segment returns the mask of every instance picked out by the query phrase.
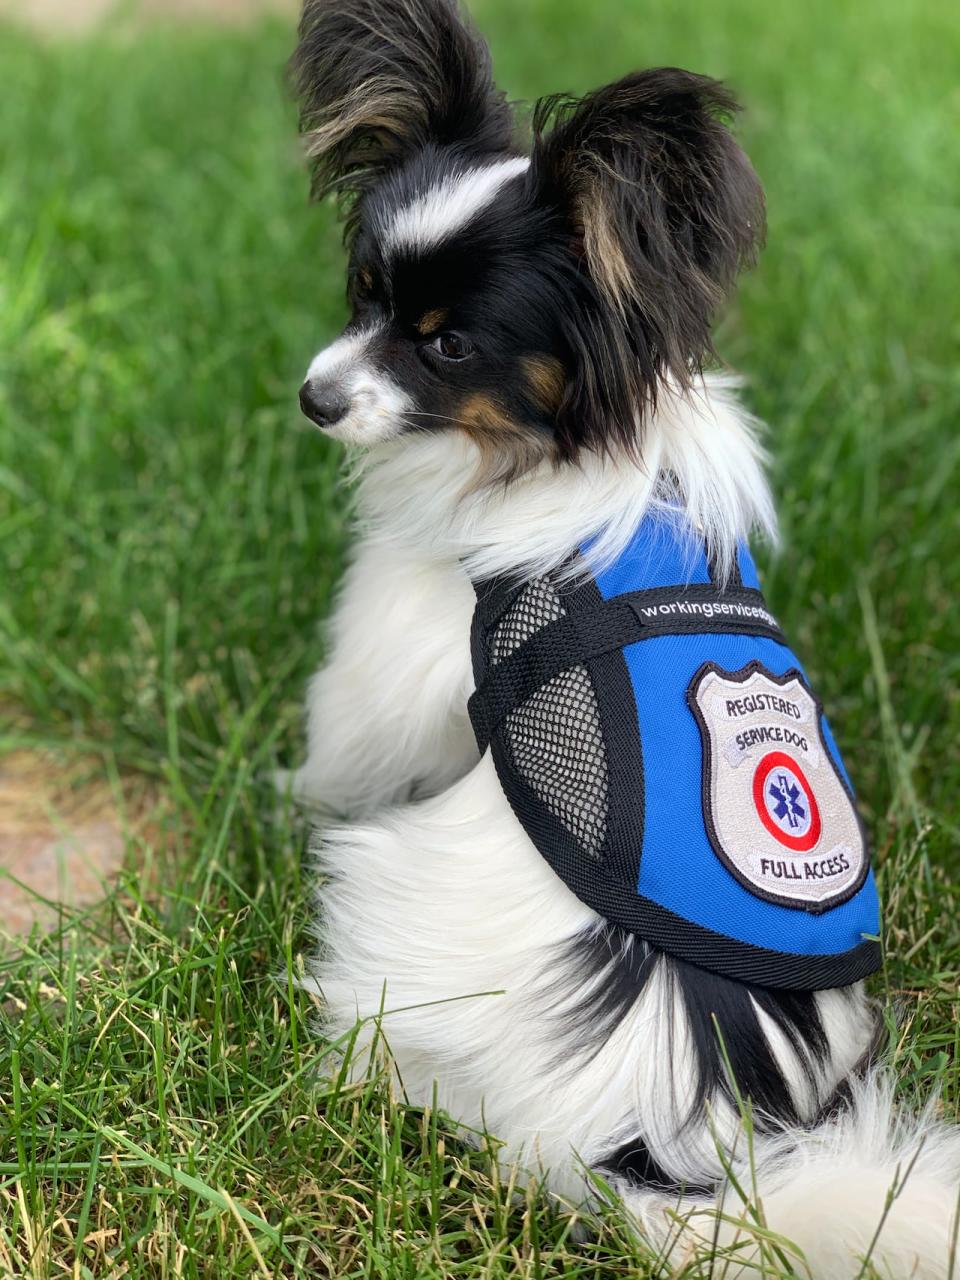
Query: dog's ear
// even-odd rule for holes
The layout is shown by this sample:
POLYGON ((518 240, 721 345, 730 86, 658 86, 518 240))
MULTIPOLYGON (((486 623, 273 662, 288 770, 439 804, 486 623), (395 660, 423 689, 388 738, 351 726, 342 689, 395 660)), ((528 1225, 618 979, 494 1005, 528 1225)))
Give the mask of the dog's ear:
POLYGON ((642 400, 654 402, 658 383, 668 377, 685 387, 711 350, 710 331, 713 314, 741 267, 752 260, 763 235, 764 211, 762 190, 750 163, 726 126, 738 106, 730 93, 716 81, 670 67, 632 74, 579 100, 556 98, 542 100, 535 111, 533 173, 538 199, 561 209, 573 253, 579 255, 615 328, 606 335, 615 348, 624 342, 637 366, 642 400))
POLYGON ((488 47, 460 14, 455 0, 305 0, 299 31, 299 44, 291 62, 292 79, 301 105, 301 126, 312 162, 316 195, 335 188, 354 196, 379 179, 387 169, 426 144, 461 144, 473 154, 484 155, 511 147, 512 115, 504 98, 493 85, 488 47))

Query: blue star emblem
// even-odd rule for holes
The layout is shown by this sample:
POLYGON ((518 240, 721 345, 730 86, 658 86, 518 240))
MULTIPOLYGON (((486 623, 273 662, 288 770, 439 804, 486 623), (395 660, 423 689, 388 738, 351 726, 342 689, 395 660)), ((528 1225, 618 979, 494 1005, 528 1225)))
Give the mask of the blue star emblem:
POLYGON ((806 818, 806 810, 800 802, 801 792, 795 782, 791 782, 784 774, 780 774, 769 786, 769 793, 777 802, 773 812, 775 817, 782 823, 786 820, 792 828, 797 828, 806 818))

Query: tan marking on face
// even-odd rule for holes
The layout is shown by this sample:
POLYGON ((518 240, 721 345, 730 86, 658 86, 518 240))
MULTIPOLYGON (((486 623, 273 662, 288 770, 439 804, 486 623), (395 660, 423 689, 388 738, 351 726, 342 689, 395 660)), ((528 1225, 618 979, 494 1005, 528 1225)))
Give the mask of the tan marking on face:
POLYGON ((555 453, 553 442, 547 434, 526 426, 509 417, 492 396, 476 391, 466 397, 456 418, 462 429, 476 445, 480 453, 480 464, 476 475, 466 487, 465 493, 500 483, 505 485, 534 468, 543 458, 555 453))
POLYGON ((436 308, 425 312, 415 326, 422 335, 428 336, 437 332, 446 324, 449 316, 449 310, 442 308, 436 308))
POLYGON ((566 383, 566 376, 561 362, 555 357, 547 355, 523 356, 521 363, 524 376, 529 386, 533 401, 547 413, 556 414, 562 401, 566 383))
POLYGON ((358 279, 360 284, 364 290, 368 291, 372 290, 374 283, 373 273, 367 268, 362 268, 358 274, 358 279))

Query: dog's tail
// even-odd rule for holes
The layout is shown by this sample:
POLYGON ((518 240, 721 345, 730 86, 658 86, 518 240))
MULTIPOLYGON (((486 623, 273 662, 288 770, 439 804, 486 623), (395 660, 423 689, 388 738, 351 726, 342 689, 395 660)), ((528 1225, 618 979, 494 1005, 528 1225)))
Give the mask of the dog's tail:
POLYGON ((800 1276, 820 1280, 854 1280, 876 1276, 889 1280, 960 1280, 960 1252, 957 1244, 960 1207, 960 1131, 938 1118, 932 1105, 919 1115, 910 1115, 896 1106, 892 1078, 878 1069, 851 1084, 847 1102, 816 1127, 755 1138, 750 1159, 737 1161, 737 1168, 717 1202, 632 1193, 626 1200, 647 1236, 661 1241, 672 1265, 692 1257, 715 1256, 715 1269, 707 1272, 730 1279, 749 1276, 800 1276))

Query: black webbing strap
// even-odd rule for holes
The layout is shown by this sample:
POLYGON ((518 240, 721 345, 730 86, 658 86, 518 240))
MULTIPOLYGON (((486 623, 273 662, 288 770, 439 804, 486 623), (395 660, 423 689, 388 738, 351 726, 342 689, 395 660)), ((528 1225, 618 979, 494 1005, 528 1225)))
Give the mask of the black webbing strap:
POLYGON ((527 584, 514 578, 505 578, 488 581, 482 584, 473 583, 478 597, 476 609, 479 623, 485 628, 493 627, 526 588, 527 584))
POLYGON ((761 592, 749 588, 721 591, 711 584, 658 588, 624 594, 599 602, 586 613, 569 613, 543 627, 515 648, 502 662, 491 668, 468 702, 468 710, 480 751, 484 752, 496 727, 510 713, 556 676, 572 667, 643 640, 662 636, 704 633, 757 635, 785 644, 785 637, 764 603, 761 592))

